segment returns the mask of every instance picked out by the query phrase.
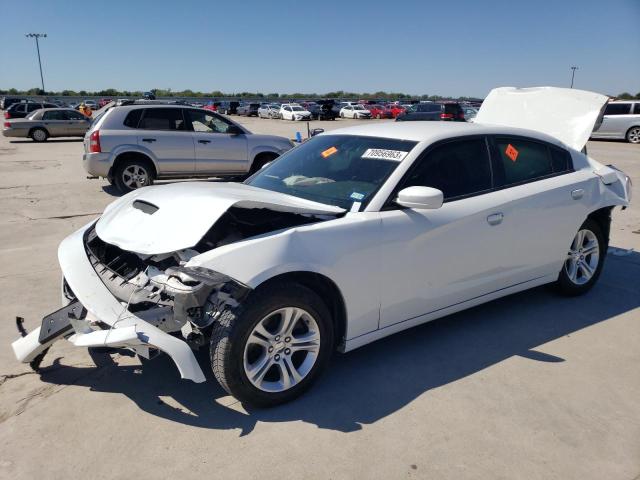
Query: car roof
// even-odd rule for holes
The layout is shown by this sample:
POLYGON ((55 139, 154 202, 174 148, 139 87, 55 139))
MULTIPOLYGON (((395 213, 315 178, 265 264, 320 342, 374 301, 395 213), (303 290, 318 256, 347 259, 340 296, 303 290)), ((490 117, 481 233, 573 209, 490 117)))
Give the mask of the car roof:
POLYGON ((366 124, 329 131, 320 135, 355 135, 397 139, 431 143, 453 137, 475 135, 516 135, 525 136, 566 147, 562 142, 546 134, 532 130, 497 125, 461 122, 425 121, 409 121, 405 122, 388 122, 380 124, 366 124))

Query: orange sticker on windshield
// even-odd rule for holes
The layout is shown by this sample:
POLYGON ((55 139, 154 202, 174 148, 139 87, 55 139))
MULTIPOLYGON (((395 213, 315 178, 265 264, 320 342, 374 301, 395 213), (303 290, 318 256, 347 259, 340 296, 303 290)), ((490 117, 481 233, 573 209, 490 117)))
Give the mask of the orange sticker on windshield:
POLYGON ((329 148, 320 153, 323 158, 327 158, 330 156, 334 154, 338 151, 336 147, 333 146, 329 148))
POLYGON ((518 150, 510 144, 509 143, 505 150, 505 154, 514 162, 516 161, 519 154, 518 150))

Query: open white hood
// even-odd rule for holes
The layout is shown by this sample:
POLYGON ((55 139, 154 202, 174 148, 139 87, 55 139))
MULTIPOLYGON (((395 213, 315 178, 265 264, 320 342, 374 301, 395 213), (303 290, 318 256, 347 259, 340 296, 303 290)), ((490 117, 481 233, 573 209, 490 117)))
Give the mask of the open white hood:
POLYGON ((553 87, 536 87, 528 88, 500 87, 492 90, 484 101, 474 121, 478 123, 494 124, 535 130, 552 136, 578 151, 584 147, 601 115, 603 108, 609 97, 596 93, 582 90, 553 87))
POLYGON ((190 182, 143 188, 132 192, 110 204, 96 224, 96 232, 102 240, 126 250, 146 255, 168 253, 195 246, 216 221, 231 207, 246 208, 263 208, 275 211, 305 214, 334 215, 345 213, 344 209, 272 191, 236 183, 190 182))

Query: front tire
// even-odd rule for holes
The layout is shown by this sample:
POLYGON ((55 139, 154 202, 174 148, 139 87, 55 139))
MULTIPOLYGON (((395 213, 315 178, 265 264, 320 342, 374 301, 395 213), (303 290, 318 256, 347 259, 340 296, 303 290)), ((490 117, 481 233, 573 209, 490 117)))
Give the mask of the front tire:
POLYGON ((275 406, 292 400, 307 391, 325 368, 333 350, 333 328, 330 313, 321 298, 312 290, 293 282, 283 282, 255 290, 241 306, 224 312, 213 328, 210 346, 210 358, 214 376, 226 391, 242 402, 262 407, 275 406))
POLYGON ((555 289, 562 294, 569 296, 575 296, 583 294, 590 290, 596 283, 603 268, 607 247, 607 242, 599 224, 592 219, 587 219, 580 227, 569 248, 568 253, 558 278, 554 285, 555 289))

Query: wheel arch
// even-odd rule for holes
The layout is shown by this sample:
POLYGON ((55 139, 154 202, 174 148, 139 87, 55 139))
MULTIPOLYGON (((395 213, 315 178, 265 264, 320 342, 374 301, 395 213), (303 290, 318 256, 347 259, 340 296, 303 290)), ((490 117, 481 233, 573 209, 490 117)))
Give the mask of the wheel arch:
POLYGON ((587 219, 591 219, 595 221, 600 227, 605 238, 607 245, 609 244, 609 238, 612 218, 611 215, 614 206, 606 206, 593 211, 587 215, 587 219))
POLYGON ((156 165, 152 157, 144 153, 137 151, 123 151, 116 154, 108 174, 110 178, 113 177, 113 174, 118 166, 120 164, 125 161, 133 159, 143 160, 146 163, 152 168, 154 178, 158 178, 158 170, 156 165))
POLYGON ((277 275, 266 280, 257 286, 256 290, 272 284, 287 281, 292 281, 302 285, 317 293, 321 298, 331 313, 334 329, 335 347, 339 349, 343 348, 345 343, 347 327, 347 319, 346 306, 343 295, 335 282, 325 275, 316 272, 306 271, 292 271, 277 275))
POLYGON ((262 167, 264 163, 274 160, 281 155, 276 151, 267 147, 266 149, 262 149, 254 152, 252 158, 249 170, 252 174, 253 173, 258 170, 262 167))

